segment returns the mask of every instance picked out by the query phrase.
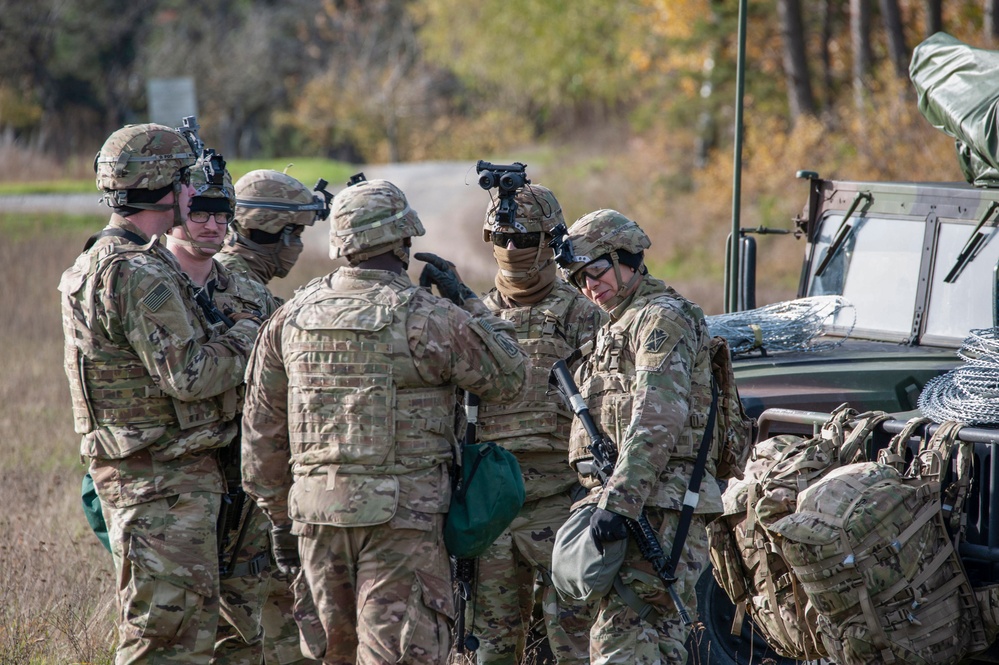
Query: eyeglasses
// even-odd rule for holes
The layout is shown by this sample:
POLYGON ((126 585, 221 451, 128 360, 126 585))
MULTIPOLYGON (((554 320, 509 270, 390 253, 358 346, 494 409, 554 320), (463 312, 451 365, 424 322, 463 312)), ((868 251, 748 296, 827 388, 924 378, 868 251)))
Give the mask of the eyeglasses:
POLYGON ((210 217, 214 217, 217 225, 228 226, 233 221, 233 214, 221 212, 193 211, 189 215, 189 220, 194 223, 199 224, 206 224, 210 217))
POLYGON ((588 264, 572 276, 573 284, 581 290, 585 287, 587 278, 597 281, 614 266, 608 259, 599 259, 588 264))
POLYGON ((506 247, 511 241, 516 249, 525 249, 539 247, 541 240, 541 232, 518 233, 492 232, 491 238, 494 245, 506 247))

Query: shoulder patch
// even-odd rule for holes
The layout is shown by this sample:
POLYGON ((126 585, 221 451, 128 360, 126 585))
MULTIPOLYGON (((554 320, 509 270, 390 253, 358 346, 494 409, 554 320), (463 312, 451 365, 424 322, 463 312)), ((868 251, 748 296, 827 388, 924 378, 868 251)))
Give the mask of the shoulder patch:
POLYGON ((141 300, 142 304, 149 310, 153 312, 157 311, 166 301, 169 297, 170 291, 168 287, 162 283, 158 285, 141 300))
POLYGON ((656 353, 661 350, 665 342, 669 339, 669 335, 666 331, 656 328, 651 331, 644 342, 644 347, 647 352, 656 353))

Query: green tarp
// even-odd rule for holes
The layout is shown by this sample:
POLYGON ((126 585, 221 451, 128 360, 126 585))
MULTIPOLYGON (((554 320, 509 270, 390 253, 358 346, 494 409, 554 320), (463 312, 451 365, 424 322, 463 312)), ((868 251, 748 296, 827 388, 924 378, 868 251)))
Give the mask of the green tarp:
POLYGON ((926 119, 936 127, 955 138, 959 163, 968 182, 980 187, 999 187, 999 64, 999 52, 972 47, 943 32, 937 32, 915 48, 910 64, 909 75, 918 94, 919 109, 926 119))

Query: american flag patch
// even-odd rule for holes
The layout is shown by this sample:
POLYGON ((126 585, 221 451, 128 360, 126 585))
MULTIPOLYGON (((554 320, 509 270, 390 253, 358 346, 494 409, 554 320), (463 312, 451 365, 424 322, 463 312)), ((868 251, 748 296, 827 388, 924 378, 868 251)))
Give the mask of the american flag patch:
POLYGON ((169 296, 170 292, 168 288, 163 283, 156 287, 142 299, 143 305, 150 311, 155 312, 165 303, 169 296))

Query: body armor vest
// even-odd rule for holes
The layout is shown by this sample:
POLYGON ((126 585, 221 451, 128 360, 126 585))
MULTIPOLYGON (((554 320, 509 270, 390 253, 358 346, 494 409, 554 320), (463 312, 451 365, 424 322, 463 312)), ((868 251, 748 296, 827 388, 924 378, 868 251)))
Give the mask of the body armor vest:
MULTIPOLYGON (((618 321, 606 326, 599 331, 593 351, 584 364, 579 388, 598 427, 618 446, 625 440, 631 422, 633 406, 633 391, 636 372, 635 355, 631 346, 640 342, 631 338, 638 332, 630 329, 643 305, 637 299, 618 321)), ((711 404, 710 373, 710 360, 706 344, 702 344, 695 358, 692 375, 688 416, 672 450, 668 468, 695 461, 702 438, 711 404)), ((581 461, 591 459, 590 442, 584 430, 574 430, 570 442, 569 463, 580 471, 580 483, 589 490, 600 485, 596 476, 584 472, 576 465, 581 461)), ((717 444, 712 441, 705 472, 713 478, 716 466, 717 444)), ((654 489, 650 498, 657 494, 654 489)), ((646 422, 651 427, 656 423, 646 422)))
MULTIPOLYGON (((147 250, 121 249, 122 240, 113 240, 80 256, 63 277, 60 288, 70 305, 63 308, 64 327, 67 331, 64 360, 71 393, 75 432, 86 435, 102 427, 126 427, 137 430, 175 425, 187 429, 221 420, 230 420, 235 416, 236 395, 233 389, 217 397, 189 402, 174 399, 159 388, 126 339, 113 340, 95 332, 97 317, 97 286, 112 278, 118 263, 145 251, 166 251, 155 248, 147 250)), ((90 449, 89 438, 84 436, 81 452, 84 456, 112 459, 122 458, 153 443, 156 437, 131 436, 127 437, 101 437, 102 450, 90 449)), ((200 322, 202 330, 209 331, 212 327, 198 308, 193 306, 193 299, 187 299, 192 303, 191 316, 200 322)))
POLYGON ((534 306, 500 309, 494 309, 496 302, 489 303, 494 314, 514 324, 519 343, 532 360, 522 400, 508 403, 481 403, 478 437, 483 441, 495 440, 512 452, 550 452, 554 450, 567 450, 572 415, 559 400, 548 394, 548 380, 551 367, 557 360, 566 358, 574 349, 567 339, 564 320, 572 300, 566 297, 554 298, 549 297, 534 306))
POLYGON ((288 376, 288 420, 292 458, 296 469, 318 465, 335 465, 338 473, 397 475, 430 468, 450 459, 454 444, 453 421, 456 398, 453 386, 430 387, 419 375, 408 344, 406 306, 418 286, 378 283, 359 291, 331 291, 320 284, 304 297, 302 305, 285 326, 282 338, 282 351, 288 376))

